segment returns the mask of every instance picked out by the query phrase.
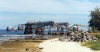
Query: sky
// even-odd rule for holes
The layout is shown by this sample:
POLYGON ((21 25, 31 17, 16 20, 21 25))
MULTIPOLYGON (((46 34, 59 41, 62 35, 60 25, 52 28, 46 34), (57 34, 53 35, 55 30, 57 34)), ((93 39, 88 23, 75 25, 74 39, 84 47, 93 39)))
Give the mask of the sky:
POLYGON ((48 21, 63 22, 67 22, 72 25, 73 24, 79 24, 88 25, 88 21, 90 20, 89 14, 90 16, 90 11, 97 7, 100 7, 100 0, 0 0, 0 29, 2 28, 6 28, 8 26, 14 26, 14 25, 26 23, 28 21, 35 21, 33 22, 42 21, 48 21))

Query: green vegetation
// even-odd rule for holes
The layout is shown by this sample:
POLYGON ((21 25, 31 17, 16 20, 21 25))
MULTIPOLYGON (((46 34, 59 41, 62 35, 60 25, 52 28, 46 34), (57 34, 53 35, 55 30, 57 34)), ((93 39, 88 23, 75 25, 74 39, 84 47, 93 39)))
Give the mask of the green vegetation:
POLYGON ((90 16, 91 17, 89 23, 90 29, 89 27, 88 33, 89 31, 90 35, 94 36, 99 39, 99 40, 93 41, 82 42, 82 46, 86 46, 92 49, 93 50, 100 50, 100 13, 100 8, 95 8, 95 9, 91 11, 90 16))
POLYGON ((91 31, 96 32, 100 31, 100 8, 95 8, 92 12, 91 10, 90 16, 91 18, 89 22, 89 23, 90 28, 91 26, 90 31, 93 30, 91 31))
POLYGON ((85 46, 91 48, 93 50, 100 50, 100 38, 100 33, 94 33, 93 36, 94 36, 99 39, 99 40, 95 41, 92 41, 82 42, 82 46, 85 46))
POLYGON ((100 35, 96 35, 96 38, 100 39, 100 35))
POLYGON ((92 49, 93 50, 100 50, 100 40, 96 40, 98 41, 92 41, 84 42, 83 41, 82 46, 86 46, 92 49))
POLYGON ((98 29, 92 30, 94 29, 90 30, 89 28, 88 32, 91 33, 99 33, 100 31, 96 30, 98 29))

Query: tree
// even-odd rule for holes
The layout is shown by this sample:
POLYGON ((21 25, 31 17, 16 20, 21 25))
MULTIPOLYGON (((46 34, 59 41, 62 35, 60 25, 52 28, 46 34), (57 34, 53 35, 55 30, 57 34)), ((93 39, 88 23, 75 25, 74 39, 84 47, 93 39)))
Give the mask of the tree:
POLYGON ((92 12, 91 10, 90 16, 91 18, 89 22, 89 26, 93 29, 91 30, 96 30, 100 31, 100 8, 95 8, 92 12))

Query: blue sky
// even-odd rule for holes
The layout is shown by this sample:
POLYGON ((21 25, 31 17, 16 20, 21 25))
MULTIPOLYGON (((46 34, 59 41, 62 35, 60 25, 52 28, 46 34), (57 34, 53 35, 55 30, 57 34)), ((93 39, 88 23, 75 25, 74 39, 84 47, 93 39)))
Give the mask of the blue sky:
POLYGON ((97 7, 100 7, 100 0, 0 0, 0 29, 3 28, 4 28, 11 25, 12 26, 19 24, 22 24, 26 22, 31 20, 32 21, 45 21, 52 20, 56 22, 68 22, 72 25, 73 24, 82 24, 87 25, 90 18, 89 15, 91 10, 92 10, 97 7))

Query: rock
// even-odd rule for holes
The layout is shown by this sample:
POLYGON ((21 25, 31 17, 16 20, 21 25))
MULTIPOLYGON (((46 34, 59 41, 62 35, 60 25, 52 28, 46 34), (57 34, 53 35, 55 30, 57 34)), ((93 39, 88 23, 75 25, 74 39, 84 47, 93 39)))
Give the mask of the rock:
POLYGON ((43 47, 38 48, 41 49, 43 49, 43 47))
POLYGON ((98 40, 98 38, 94 37, 93 36, 93 40, 98 40))
POLYGON ((66 41, 65 40, 65 39, 66 38, 62 37, 58 39, 62 42, 66 41))
POLYGON ((67 35, 65 35, 62 37, 58 39, 63 42, 64 41, 68 41, 66 42, 71 41, 80 42, 84 42, 90 40, 97 40, 97 38, 95 37, 90 36, 92 35, 88 35, 88 33, 83 31, 82 32, 78 32, 76 33, 72 32, 68 32, 67 35))
POLYGON ((29 48, 24 49, 27 51, 29 51, 29 48))

